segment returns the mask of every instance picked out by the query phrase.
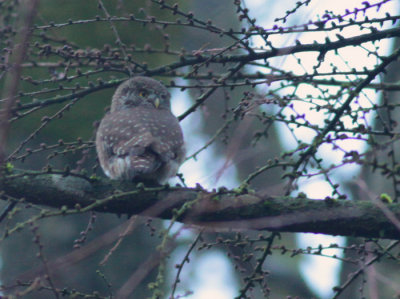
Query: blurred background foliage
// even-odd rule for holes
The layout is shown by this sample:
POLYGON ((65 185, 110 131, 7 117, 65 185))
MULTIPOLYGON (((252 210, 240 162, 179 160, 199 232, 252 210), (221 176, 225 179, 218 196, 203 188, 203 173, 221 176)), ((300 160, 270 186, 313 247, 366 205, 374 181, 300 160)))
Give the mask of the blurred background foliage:
MULTIPOLYGON (((112 294, 107 285, 111 285, 117 290, 133 272, 140 268, 141 264, 159 243, 158 236, 150 237, 150 230, 143 224, 124 240, 110 263, 100 268, 99 263, 110 249, 121 231, 114 228, 127 220, 126 216, 119 217, 105 214, 95 215, 88 214, 62 218, 48 219, 40 223, 38 231, 47 260, 56 264, 50 267, 56 285, 86 293, 97 292, 105 296, 112 294), (91 218, 96 219, 84 245, 95 247, 87 253, 80 254, 74 246, 74 242, 81 237, 80 233, 86 229, 91 218), (67 259, 70 252, 76 253, 71 262, 67 259), (67 261, 59 261, 64 257, 67 261)), ((85 141, 93 141, 96 121, 100 120, 109 104, 114 88, 106 88, 80 99, 69 109, 40 131, 36 137, 28 142, 22 151, 39 148, 41 144, 53 145, 59 143, 60 138, 65 143, 77 142, 78 137, 85 141)), ((44 63, 68 63, 66 59, 56 55, 39 54, 45 45, 50 45, 54 49, 66 46, 76 51, 102 51, 107 48, 116 49, 115 38, 108 22, 91 22, 91 23, 34 31, 26 62, 44 63)), ((28 103, 35 99, 38 101, 70 93, 71 88, 88 86, 88 81, 120 79, 128 78, 129 74, 126 70, 109 71, 101 72, 97 75, 79 76, 70 80, 58 80, 67 67, 24 67, 20 88, 24 93, 43 92, 20 98, 21 103, 28 103)), ((9 284, 20 278, 24 281, 30 281, 43 272, 42 264, 36 255, 39 249, 32 241, 34 234, 27 229, 20 233, 12 236, 2 245, 2 283, 9 284)), ((38 26, 68 22, 68 20, 81 20, 94 19, 96 15, 104 16, 96 1, 58 0, 40 1, 36 18, 34 23, 38 26)), ((15 167, 29 169, 41 169, 50 163, 53 167, 63 169, 67 164, 73 169, 86 169, 88 173, 92 173, 96 158, 95 150, 91 145, 88 150, 77 150, 64 155, 59 153, 53 158, 47 159, 57 151, 46 151, 36 154, 34 159, 13 162, 15 167), (83 157, 84 163, 76 165, 83 157)), ((62 103, 45 107, 12 124, 8 148, 15 149, 37 128, 42 124, 43 117, 54 115, 67 104, 62 103)), ((164 42, 163 33, 156 29, 142 26, 131 22, 121 22, 116 25, 119 34, 124 43, 143 48, 147 43, 159 48, 164 42)), ((165 17, 168 12, 150 7, 146 1, 106 1, 109 14, 120 16, 128 16, 132 14, 143 17, 142 6, 149 13, 154 14, 158 17, 165 17)), ((135 60, 148 62, 149 66, 160 65, 172 60, 168 55, 151 55, 144 53, 135 53, 135 60)), ((150 294, 147 284, 155 280, 156 270, 153 270, 136 290, 132 298, 144 298, 150 294)), ((18 1, 4 1, 2 7, 4 14, 8 9, 11 11, 10 26, 18 16, 18 1)), ((78 68, 72 66, 66 76, 76 76, 80 73, 92 72, 97 67, 84 65, 78 68)), ((15 221, 23 221, 35 213, 35 208, 22 208, 14 217, 15 221)), ((55 298, 53 293, 46 291, 24 295, 23 298, 55 298)), ((176 27, 171 30, 173 34, 183 37, 182 29, 176 27)), ((160 227, 161 223, 156 223, 155 227, 160 227)), ((101 176, 101 170, 95 173, 101 176)), ((70 63, 78 63, 79 59, 70 63)))
MULTIPOLYGON (((117 52, 121 56, 115 36, 107 21, 85 22, 105 15, 96 1, 58 0, 41 0, 38 9, 34 25, 43 26, 81 20, 85 23, 34 31, 26 61, 44 65, 40 67, 24 67, 19 89, 29 95, 19 98, 22 104, 69 94, 76 86, 85 87, 94 82, 128 78, 129 72, 123 68, 123 58, 116 59, 113 70, 107 72, 84 59, 69 60, 53 54, 45 54, 45 47, 50 46, 53 52, 66 46, 76 52, 91 53, 102 51, 105 55, 117 52), (61 80, 66 69, 71 80, 61 80), (80 67, 65 66, 69 63, 76 64, 84 61, 80 67), (63 67, 54 67, 59 62, 63 62, 63 67), (101 69, 97 75, 89 73, 101 69), (78 76, 87 72, 89 76, 78 76)), ((108 282, 116 291, 133 272, 140 268, 141 263, 158 244, 159 238, 152 236, 143 224, 124 240, 116 253, 105 267, 99 267, 99 262, 106 254, 112 244, 106 241, 90 254, 77 262, 56 264, 52 272, 57 285, 89 293, 96 291, 106 295, 111 292, 107 287, 108 282), (97 268, 103 273, 107 280, 102 279, 102 274, 96 273, 97 268)), ((146 64, 151 68, 173 62, 177 56, 145 49, 162 49, 167 45, 172 52, 184 49, 189 53, 203 48, 221 48, 229 45, 226 38, 187 26, 171 26, 164 28, 150 24, 145 26, 135 22, 114 22, 120 38, 127 47, 139 49, 132 52, 133 60, 146 64)), ((59 117, 54 119, 23 147, 20 154, 25 154, 26 150, 39 148, 41 144, 53 145, 62 142, 67 143, 76 142, 78 138, 89 142, 93 140, 96 124, 100 120, 109 104, 115 85, 114 88, 105 88, 81 98, 59 117)), ((2 282, 8 284, 17 278, 33 279, 41 264, 36 255, 37 249, 32 242, 33 233, 28 230, 12 236, 2 246, 2 282)), ((39 230, 47 260, 55 262, 57 258, 68 257, 80 232, 85 229, 92 215, 79 215, 71 217, 52 219, 41 221, 39 230)), ((216 155, 230 159, 228 150, 246 153, 244 164, 242 155, 233 155, 234 163, 238 168, 237 174, 242 178, 262 160, 267 158, 248 150, 252 135, 247 133, 258 130, 261 125, 249 120, 245 123, 239 122, 227 130, 226 137, 237 131, 232 140, 218 140, 214 148, 216 155)), ((50 163, 54 168, 63 169, 67 164, 72 169, 85 169, 90 175, 96 162, 95 151, 91 143, 89 149, 72 151, 65 155, 53 153, 63 150, 45 151, 35 154, 34 159, 17 160, 13 162, 16 168, 41 169, 50 163)), ((193 11, 198 19, 209 20, 223 28, 240 28, 231 1, 208 1, 178 1, 180 10, 193 11)), ((158 19, 175 21, 176 17, 148 1, 117 1, 104 1, 110 16, 127 17, 131 15, 144 19, 148 16, 154 16, 158 19)), ((37 128, 42 124, 43 117, 52 116, 65 107, 66 103, 48 105, 13 123, 9 140, 8 149, 15 149, 37 128)), ((200 125, 194 133, 208 140, 226 121, 220 117, 224 112, 225 108, 218 99, 226 97, 227 91, 218 90, 201 109, 200 125)), ((278 277, 272 282, 283 296, 288 292, 310 294, 297 273, 295 263, 291 262, 282 268, 283 259, 274 265, 284 277, 289 275, 293 283, 289 285, 278 277)), ((101 214, 96 216, 96 220, 86 242, 91 244, 106 234, 116 226, 126 221, 125 217, 101 214)), ((144 298, 151 294, 146 284, 154 280, 157 270, 153 270, 134 292, 131 298, 144 298)), ((267 139, 257 147, 268 146, 271 157, 280 152, 279 144, 273 135, 267 139)), ((3 11, 11 10, 10 25, 15 20, 19 8, 12 2, 2 4, 3 11)), ((259 188, 266 188, 265 181, 271 186, 277 183, 279 175, 275 174, 259 179, 259 188)), ((23 209, 14 216, 14 221, 22 221, 35 213, 29 209, 23 209)), ((238 88, 230 95, 230 101, 239 102, 244 88, 238 88)), ((183 238, 177 246, 185 248, 191 240, 183 238)), ((167 75, 158 78, 168 85, 172 78, 167 75)), ((42 291, 40 298, 54 297, 52 293, 42 291)), ((243 249, 231 248, 233 254, 243 254, 243 249)), ((222 71, 220 66, 211 66, 209 70, 222 71)), ((216 234, 209 234, 206 240, 215 240, 216 234)), ((25 298, 37 298, 38 294, 34 292, 25 298)), ((245 265, 246 271, 250 273, 252 265, 245 265)), ((183 125, 189 126, 191 121, 189 117, 183 125)), ((285 239, 291 240, 293 235, 284 235, 285 239)), ((96 175, 102 176, 101 170, 95 170, 96 175)), ((214 174, 219 169, 210 169, 210 174, 214 174)), ((154 225, 158 229, 161 224, 157 220, 154 225)), ((198 149, 201 144, 196 144, 190 148, 198 149)), ((193 96, 199 96, 198 91, 192 91, 193 96)), ((172 277, 173 270, 166 273, 172 277)))

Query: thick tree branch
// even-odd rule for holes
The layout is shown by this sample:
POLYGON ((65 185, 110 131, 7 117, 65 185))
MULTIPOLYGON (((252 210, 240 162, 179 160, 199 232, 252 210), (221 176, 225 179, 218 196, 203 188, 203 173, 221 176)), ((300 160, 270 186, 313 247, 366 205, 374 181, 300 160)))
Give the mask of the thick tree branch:
POLYGON ((348 236, 400 239, 400 231, 398 221, 400 217, 400 204, 392 204, 386 205, 378 201, 340 201, 314 200, 302 198, 278 197, 261 196, 256 193, 239 194, 234 191, 221 190, 212 192, 199 188, 167 188, 163 187, 137 188, 133 185, 124 183, 106 180, 97 180, 92 182, 76 176, 64 176, 60 174, 37 174, 23 175, 16 174, 4 176, 0 181, 0 188, 6 194, 15 198, 23 198, 27 202, 61 209, 58 213, 71 214, 83 212, 90 210, 120 214, 139 214, 158 217, 165 219, 175 219, 185 223, 199 225, 217 230, 244 229, 271 230, 285 232, 307 232, 348 236))

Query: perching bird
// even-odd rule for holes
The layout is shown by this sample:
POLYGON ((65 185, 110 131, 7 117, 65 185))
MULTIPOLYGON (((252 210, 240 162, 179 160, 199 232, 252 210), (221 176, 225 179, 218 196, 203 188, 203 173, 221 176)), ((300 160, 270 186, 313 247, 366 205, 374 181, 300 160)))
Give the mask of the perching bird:
POLYGON ((113 96, 110 111, 105 115, 100 124, 96 136, 96 147, 100 164, 105 174, 112 179, 129 180, 148 180, 162 183, 171 177, 175 175, 185 156, 184 144, 182 131, 177 118, 172 114, 170 106, 170 95, 165 86, 158 81, 147 77, 136 76, 124 82, 118 87, 113 96))

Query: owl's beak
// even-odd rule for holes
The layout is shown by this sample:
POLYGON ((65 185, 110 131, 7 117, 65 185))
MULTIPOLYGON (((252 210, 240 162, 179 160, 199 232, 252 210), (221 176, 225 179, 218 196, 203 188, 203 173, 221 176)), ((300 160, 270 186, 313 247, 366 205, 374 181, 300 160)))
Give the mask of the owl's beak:
POLYGON ((160 104, 160 100, 158 97, 154 100, 154 104, 155 108, 158 108, 160 104))

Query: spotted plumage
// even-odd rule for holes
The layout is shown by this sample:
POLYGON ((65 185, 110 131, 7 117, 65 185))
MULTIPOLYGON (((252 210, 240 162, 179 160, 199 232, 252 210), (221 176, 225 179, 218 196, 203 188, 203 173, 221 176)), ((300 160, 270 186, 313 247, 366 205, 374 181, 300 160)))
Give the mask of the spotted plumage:
POLYGON ((182 132, 177 118, 171 113, 170 104, 170 95, 166 87, 159 82, 151 78, 138 76, 126 81, 119 86, 113 96, 110 112, 105 115, 101 122, 96 135, 96 147, 100 164, 105 174, 112 179, 131 180, 152 180, 162 183, 171 177, 175 175, 184 158, 184 145, 182 132))

